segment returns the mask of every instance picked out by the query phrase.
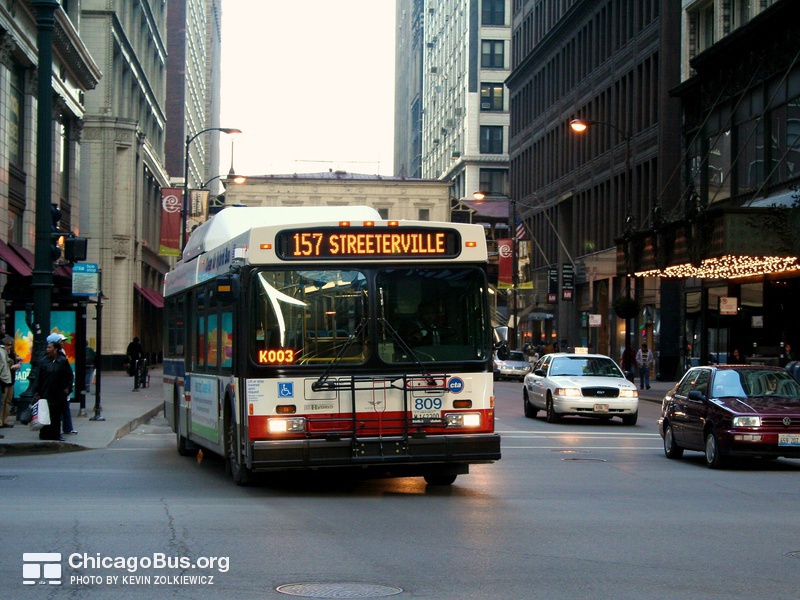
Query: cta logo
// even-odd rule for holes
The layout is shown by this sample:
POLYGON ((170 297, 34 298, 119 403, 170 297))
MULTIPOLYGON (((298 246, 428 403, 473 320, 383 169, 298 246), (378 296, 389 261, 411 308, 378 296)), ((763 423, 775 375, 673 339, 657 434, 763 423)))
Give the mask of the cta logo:
POLYGON ((62 557, 61 553, 23 553, 23 585, 61 585, 62 569, 61 561, 62 557))
POLYGON ((448 382, 448 388, 450 393, 457 394, 463 391, 464 387, 464 382, 461 378, 457 377, 451 377, 448 382))

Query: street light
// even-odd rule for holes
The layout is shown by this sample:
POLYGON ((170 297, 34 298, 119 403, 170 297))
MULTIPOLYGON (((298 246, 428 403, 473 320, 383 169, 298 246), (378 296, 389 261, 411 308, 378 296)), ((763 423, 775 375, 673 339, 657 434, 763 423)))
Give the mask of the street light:
POLYGON ((189 203, 189 152, 191 143, 202 134, 212 131, 217 131, 229 134, 241 134, 242 130, 235 128, 212 127, 204 129, 200 131, 192 136, 187 135, 185 143, 184 154, 184 179, 182 203, 181 214, 181 252, 186 244, 186 236, 187 222, 189 203))
MULTIPOLYGON (((632 180, 631 159, 630 154, 631 136, 629 132, 621 129, 613 123, 602 121, 583 119, 573 119, 569 124, 574 133, 580 134, 586 131, 592 125, 605 125, 616 131, 625 141, 625 187, 625 220, 624 229, 626 280, 626 297, 631 299, 631 276, 629 239, 633 231, 632 180)), ((625 320, 625 344, 626 368, 630 370, 632 355, 630 343, 630 335, 632 331, 630 320, 626 315, 625 320)))

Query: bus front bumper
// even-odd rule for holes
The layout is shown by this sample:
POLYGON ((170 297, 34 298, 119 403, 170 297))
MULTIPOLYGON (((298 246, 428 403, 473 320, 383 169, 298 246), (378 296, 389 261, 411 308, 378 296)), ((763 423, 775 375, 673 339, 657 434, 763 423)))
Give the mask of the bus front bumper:
POLYGON ((249 468, 255 471, 279 469, 310 469, 326 467, 342 467, 375 466, 489 463, 501 459, 500 436, 496 434, 457 435, 414 437, 402 437, 319 439, 254 441, 251 446, 252 458, 249 468))

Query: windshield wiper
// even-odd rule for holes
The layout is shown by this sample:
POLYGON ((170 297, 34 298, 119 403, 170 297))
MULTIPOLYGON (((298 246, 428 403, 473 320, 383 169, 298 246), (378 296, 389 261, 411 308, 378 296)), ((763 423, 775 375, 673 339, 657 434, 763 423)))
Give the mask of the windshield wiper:
POLYGON ((337 366, 347 350, 351 347, 367 324, 367 318, 365 317, 360 322, 354 331, 342 345, 338 352, 331 363, 319 378, 311 385, 312 391, 316 392, 325 389, 331 389, 334 384, 326 382, 335 366, 337 366))

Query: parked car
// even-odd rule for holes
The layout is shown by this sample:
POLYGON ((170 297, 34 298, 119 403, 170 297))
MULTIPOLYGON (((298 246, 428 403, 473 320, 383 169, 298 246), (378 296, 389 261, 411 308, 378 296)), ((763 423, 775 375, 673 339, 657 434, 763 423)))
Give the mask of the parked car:
POLYGON ((554 353, 545 355, 534 366, 532 372, 525 376, 523 391, 524 415, 530 418, 536 417, 539 410, 545 410, 548 423, 556 423, 565 415, 574 415, 598 418, 607 420, 618 415, 626 425, 635 425, 638 418, 638 391, 635 385, 628 380, 618 365, 608 356, 597 354, 554 353))
POLYGON ((780 367, 736 365, 717 365, 691 368, 663 399, 661 415, 658 422, 658 430, 663 439, 664 451, 667 458, 674 459, 682 457, 684 450, 704 452, 707 466, 711 468, 722 468, 729 457, 742 456, 770 458, 784 457, 800 458, 800 384, 780 367))
POLYGON ((512 378, 522 381, 526 374, 530 372, 532 366, 524 353, 520 351, 510 351, 507 360, 501 360, 495 354, 493 369, 495 379, 512 378))

